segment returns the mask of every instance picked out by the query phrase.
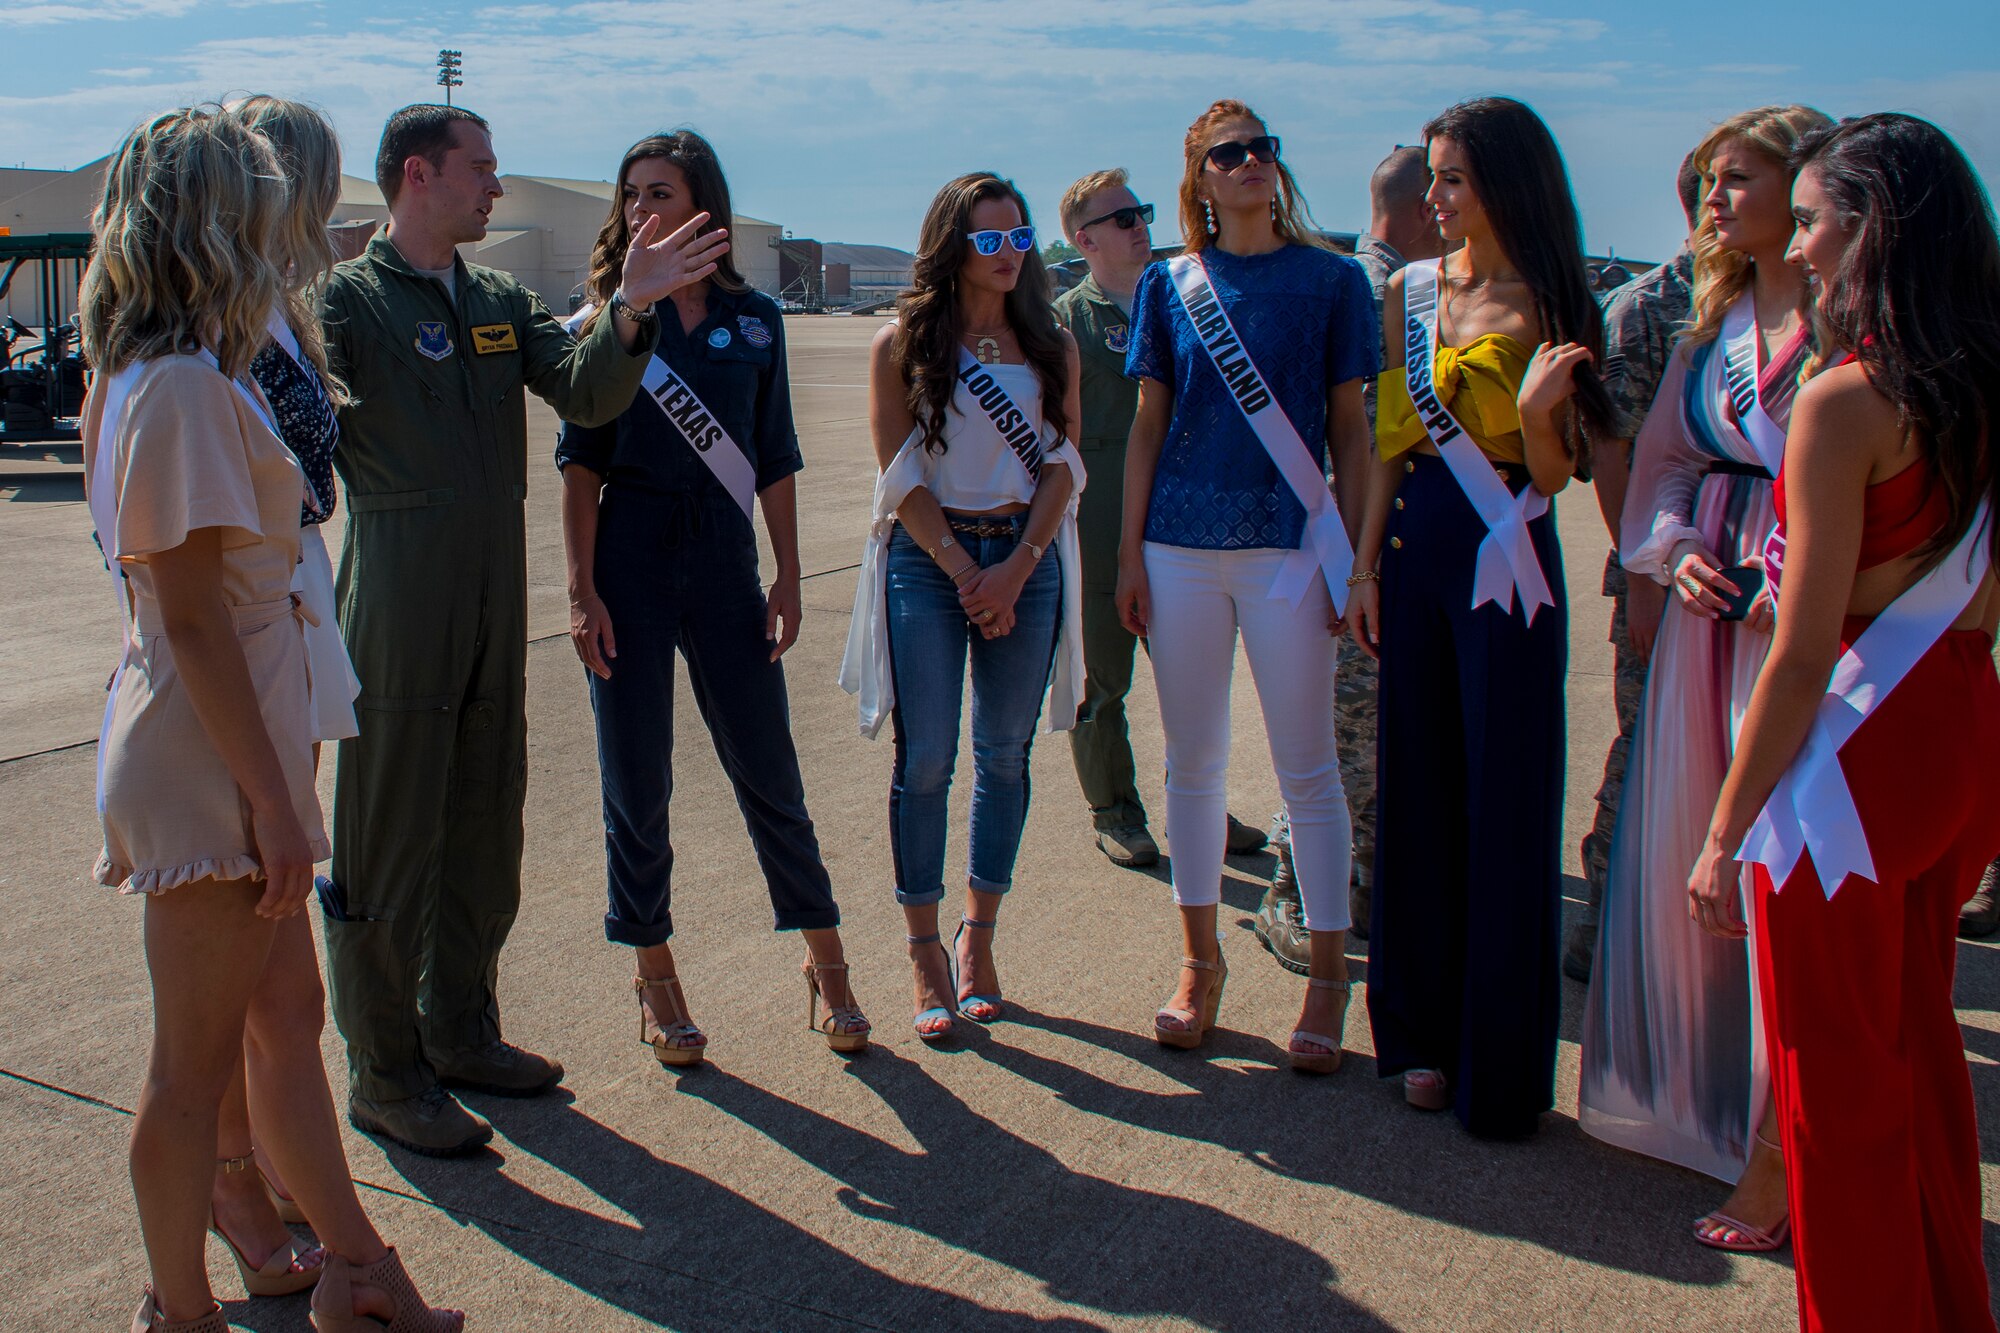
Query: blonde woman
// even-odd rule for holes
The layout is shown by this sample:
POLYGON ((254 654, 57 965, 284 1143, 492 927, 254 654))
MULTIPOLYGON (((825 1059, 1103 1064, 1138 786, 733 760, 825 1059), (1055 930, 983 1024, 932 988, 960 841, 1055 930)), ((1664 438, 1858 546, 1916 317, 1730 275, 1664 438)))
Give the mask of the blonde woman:
MULTIPOLYGON (((257 95, 231 106, 229 113, 270 143, 289 188, 290 200, 278 238, 279 269, 288 277, 285 297, 268 321, 269 340, 251 362, 249 374, 271 407, 279 436, 299 461, 308 485, 301 509, 300 556, 292 584, 310 614, 305 626, 316 771, 320 744, 358 734, 353 700, 359 688, 336 621, 332 567, 321 530, 337 503, 331 460, 338 433, 335 408, 347 395, 328 369, 310 294, 336 259, 327 224, 339 196, 339 141, 322 115, 301 103, 257 95)), ((319 1272, 318 1254, 298 1251, 284 1225, 308 1220, 286 1191, 276 1167, 257 1151, 248 1112, 245 1077, 268 1077, 254 1044, 245 1043, 243 1073, 233 1080, 221 1111, 210 1229, 229 1247, 251 1295, 283 1295, 312 1284, 319 1272)), ((323 1026, 324 993, 317 985, 300 988, 297 1028, 323 1026)))
POLYGON ((1803 106, 1772 106, 1742 113, 1719 124, 1698 146, 1692 159, 1705 191, 1692 241, 1695 257, 1694 313, 1638 436, 1620 546, 1626 568, 1666 586, 1671 595, 1659 629, 1627 772, 1626 795, 1609 856, 1598 947, 1582 1045, 1579 1123, 1596 1138, 1706 1173, 1736 1186, 1728 1201, 1694 1225, 1697 1242, 1729 1250, 1773 1250, 1786 1238, 1785 1178, 1745 940, 1708 936, 1688 921, 1684 887, 1701 847, 1753 688, 1772 644, 1773 608, 1763 582, 1761 548, 1776 522, 1773 480, 1810 341, 1807 278, 1785 258, 1794 227, 1788 154, 1827 117, 1803 106))
POLYGON ((273 428, 269 404, 247 375, 285 290, 278 239, 288 195, 271 146, 236 119, 204 108, 162 114, 132 133, 113 158, 93 224, 99 242, 81 293, 85 353, 100 372, 85 409, 87 493, 122 611, 126 639, 101 737, 98 803, 105 839, 94 877, 145 899, 144 949, 152 985, 155 1036, 131 1142, 131 1172, 152 1276, 132 1327, 220 1333, 227 1327, 209 1289, 202 1244, 213 1185, 219 1108, 248 1040, 264 1055, 249 1095, 270 1152, 331 1252, 312 1304, 318 1333, 357 1329, 367 1317, 430 1333, 458 1330, 462 1315, 423 1308, 397 1258, 363 1214, 349 1177, 315 1036, 316 965, 303 909, 312 884, 312 863, 329 852, 313 785, 303 604, 290 588, 299 553, 303 472, 273 428))

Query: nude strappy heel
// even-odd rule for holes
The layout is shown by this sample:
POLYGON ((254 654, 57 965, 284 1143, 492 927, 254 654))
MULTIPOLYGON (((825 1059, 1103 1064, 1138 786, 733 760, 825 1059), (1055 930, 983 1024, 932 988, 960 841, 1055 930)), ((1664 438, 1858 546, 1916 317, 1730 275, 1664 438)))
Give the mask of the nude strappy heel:
POLYGON ((634 976, 633 989, 640 997, 640 1041, 652 1048, 657 1061, 664 1067, 689 1067, 700 1064, 704 1058, 708 1038, 688 1019, 684 996, 674 973, 663 977, 650 979, 634 976), (646 1029, 648 1015, 643 1000, 643 992, 649 989, 661 989, 668 992, 675 1019, 648 1035, 646 1029))
POLYGON ((229 1333, 228 1323, 218 1303, 207 1315, 188 1321, 167 1322, 162 1318, 153 1288, 148 1283, 144 1290, 141 1304, 133 1318, 132 1333, 229 1333))
MULTIPOLYGON (((932 1006, 916 1013, 912 1018, 913 1027, 921 1040, 934 1043, 948 1038, 952 1032, 952 1016, 950 1010, 942 1006, 932 1006), (926 1024, 935 1025, 927 1030, 926 1024)), ((949 993, 956 994, 956 978, 952 955, 942 944, 940 934, 934 932, 924 936, 906 936, 906 943, 911 946, 935 944, 945 957, 949 993)), ((912 962, 917 961, 913 947, 912 962)), ((918 975, 920 983, 923 975, 919 971, 918 975)))
POLYGON ((426 1306, 403 1267, 396 1250, 391 1246, 383 1258, 362 1269, 338 1254, 330 1255, 325 1272, 311 1298, 310 1320, 317 1333, 458 1333, 464 1326, 463 1312, 426 1306), (353 1288, 357 1284, 385 1293, 395 1305, 395 1315, 387 1322, 355 1311, 353 1288))
POLYGON ((826 1019, 822 1022, 818 1017, 818 1007, 822 998, 818 975, 823 972, 848 973, 849 965, 845 963, 831 964, 816 963, 809 955, 802 966, 809 990, 809 1028, 824 1035, 831 1050, 843 1053, 855 1053, 867 1050, 872 1026, 857 1005, 829 1006, 826 1019))
POLYGON ((1201 1003, 1200 1011, 1163 1006, 1156 1012, 1154 1034, 1160 1044, 1180 1049, 1194 1049, 1202 1043, 1208 1030, 1215 1026, 1228 971, 1225 959, 1218 952, 1218 961, 1213 963, 1193 958, 1183 958, 1182 967, 1216 974, 1210 983, 1201 1003), (1169 1026, 1165 1019, 1175 1019, 1186 1026, 1169 1026))
MULTIPOLYGON (((1295 1029, 1288 1040, 1288 1055, 1291 1068, 1301 1072, 1329 1074, 1338 1071, 1342 1058, 1342 1037, 1295 1029), (1301 1042, 1308 1042, 1327 1048, 1323 1054, 1298 1050, 1301 1042)), ((1309 977, 1308 986, 1312 989, 1336 990, 1342 993, 1343 999, 1334 1026, 1336 1032, 1344 1032, 1344 1024, 1351 992, 1351 982, 1309 977)))
MULTIPOLYGON (((286 1244, 273 1251, 261 1267, 252 1266, 243 1252, 221 1228, 211 1209, 208 1230, 222 1241, 236 1263, 246 1291, 253 1297, 283 1296, 303 1290, 317 1281, 325 1262, 325 1251, 319 1245, 305 1246, 289 1235, 286 1244), (293 1264, 302 1263, 311 1256, 316 1262, 294 1269, 293 1264)), ((219 1160, 218 1165, 225 1177, 258 1168, 258 1181, 283 1222, 291 1223, 278 1196, 255 1163, 254 1154, 219 1160)), ((303 1215, 291 1200, 285 1201, 302 1225, 303 1215)))
MULTIPOLYGON (((997 1021, 1003 1014, 1002 996, 996 991, 993 995, 967 994, 958 996, 958 1013, 969 1020, 983 1024, 997 1021)), ((959 940, 967 929, 993 931, 997 924, 994 920, 981 921, 962 915, 960 927, 954 936, 952 951, 955 959, 959 940)))
MULTIPOLYGON (((1789 1238, 1790 1224, 1789 1213, 1768 1231, 1742 1222, 1716 1209, 1695 1221, 1692 1235, 1699 1244, 1723 1251, 1738 1253, 1763 1253, 1775 1251, 1783 1247, 1789 1238), (1725 1230, 1735 1232, 1741 1238, 1733 1241, 1722 1239, 1718 1233, 1725 1230)), ((1760 1127, 1755 1133, 1756 1140, 1783 1157, 1782 1145, 1764 1137, 1760 1127)))

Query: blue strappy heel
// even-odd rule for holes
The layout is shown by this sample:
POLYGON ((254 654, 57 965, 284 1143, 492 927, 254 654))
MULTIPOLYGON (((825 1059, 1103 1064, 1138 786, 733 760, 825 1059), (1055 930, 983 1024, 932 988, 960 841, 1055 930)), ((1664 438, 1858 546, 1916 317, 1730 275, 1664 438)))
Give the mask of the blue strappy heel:
MULTIPOLYGON (((933 1043, 948 1038, 952 1033, 952 1013, 944 1006, 933 1006, 915 1014, 912 1021, 916 1033, 924 1042, 933 1043), (942 1026, 927 1029, 925 1025, 942 1019, 942 1026)), ((906 942, 912 946, 935 944, 945 956, 949 991, 956 993, 956 975, 953 956, 942 944, 940 934, 934 932, 924 936, 906 936, 906 942)), ((911 958, 916 961, 914 953, 911 958)))
MULTIPOLYGON (((1002 998, 998 993, 991 995, 967 994, 958 997, 958 1013, 969 1020, 985 1024, 997 1021, 1002 1015, 1002 998)), ((981 921, 962 915, 959 930, 955 933, 952 949, 953 956, 956 961, 958 940, 967 928, 993 930, 997 926, 995 921, 981 921)))

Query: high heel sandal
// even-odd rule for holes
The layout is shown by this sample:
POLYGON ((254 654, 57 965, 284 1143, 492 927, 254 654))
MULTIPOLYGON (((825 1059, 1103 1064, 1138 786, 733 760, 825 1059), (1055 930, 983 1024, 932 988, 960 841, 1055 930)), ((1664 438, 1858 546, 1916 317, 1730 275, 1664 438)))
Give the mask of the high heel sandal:
POLYGON ((141 1303, 133 1318, 132 1333, 229 1333, 229 1327, 220 1305, 216 1304, 209 1313, 192 1320, 173 1322, 164 1322, 151 1284, 146 1284, 141 1303))
POLYGON ((867 1050, 872 1027, 858 1005, 828 1006, 828 1014, 823 1022, 818 1019, 818 1006, 822 998, 818 977, 821 972, 848 973, 849 965, 845 963, 831 964, 816 963, 809 955, 803 967, 809 990, 809 1028, 823 1034, 831 1050, 843 1053, 855 1053, 867 1050))
POLYGON ((651 1047, 658 1062, 664 1067, 692 1067, 703 1062, 707 1041, 705 1035, 688 1019, 684 997, 675 974, 659 978, 634 977, 634 992, 640 996, 641 1018, 639 1040, 651 1047), (668 991, 675 1020, 663 1026, 657 1024, 650 1038, 645 1030, 648 1016, 642 994, 649 988, 668 991))
POLYGON ((254 1298, 290 1295, 316 1284, 323 1272, 327 1257, 324 1248, 317 1245, 302 1247, 298 1239, 287 1233, 287 1241, 274 1249, 261 1266, 253 1265, 239 1247, 220 1227, 211 1211, 207 1229, 223 1243, 235 1262, 247 1293, 254 1298), (305 1260, 316 1256, 317 1261, 307 1265, 305 1260))
POLYGON ((240 1157, 219 1159, 218 1164, 223 1175, 231 1175, 255 1168, 259 1185, 281 1221, 288 1226, 306 1226, 310 1225, 296 1201, 280 1192, 263 1171, 254 1150, 240 1157))
MULTIPOLYGON (((1733 1253, 1765 1253, 1781 1249, 1788 1241, 1790 1226, 1789 1213, 1768 1231, 1740 1221, 1717 1209, 1696 1220, 1693 1230, 1694 1239, 1704 1246, 1733 1253), (1740 1238, 1732 1241, 1721 1239, 1721 1232, 1734 1231, 1740 1238)), ((1782 1145, 1766 1138, 1759 1129, 1754 1132, 1758 1142, 1778 1153, 1783 1161, 1782 1145)))
MULTIPOLYGON (((1003 1014, 1002 996, 997 992, 991 995, 969 994, 958 996, 958 1013, 969 1020, 984 1024, 997 1021, 1003 1014)), ((956 960, 958 942, 968 928, 992 931, 996 928, 996 921, 981 921, 962 915, 960 927, 955 934, 951 952, 956 960)))
MULTIPOLYGON (((1301 1072, 1329 1074, 1338 1071, 1342 1058, 1342 1036, 1333 1036, 1296 1029, 1292 1033, 1288 1042, 1288 1055, 1291 1068, 1301 1072), (1300 1042, 1308 1042, 1326 1048, 1326 1052, 1318 1053, 1298 1050, 1300 1042)), ((1344 1033, 1344 1024, 1351 992, 1351 982, 1308 977, 1309 989, 1335 990, 1342 993, 1342 1002, 1333 1026, 1336 1032, 1344 1033)))
POLYGON ((363 1333, 368 1330, 380 1330, 384 1333, 458 1333, 464 1327, 464 1315, 460 1311, 428 1307, 419 1295, 392 1246, 383 1258, 362 1269, 336 1253, 328 1258, 326 1270, 311 1298, 310 1318, 316 1333, 363 1333), (352 1287, 358 1284, 382 1292, 392 1300, 396 1311, 389 1321, 356 1312, 352 1287))
POLYGON ((1433 1068, 1407 1070, 1403 1077, 1405 1102, 1415 1108, 1428 1111, 1441 1111, 1449 1108, 1451 1099, 1448 1083, 1442 1070, 1433 1068))
POLYGON ((1154 1034, 1160 1044, 1180 1049, 1194 1049, 1200 1045, 1209 1029, 1215 1026, 1228 970, 1226 961, 1218 950, 1218 960, 1213 963, 1189 957, 1182 960, 1182 968, 1215 973, 1202 1000, 1200 1011, 1163 1006, 1156 1012, 1154 1034), (1169 1027, 1162 1021, 1170 1018, 1180 1020, 1186 1027, 1169 1027))
MULTIPOLYGON (((943 1006, 933 1006, 915 1013, 912 1020, 913 1028, 923 1041, 934 1043, 945 1039, 952 1035, 952 1012, 943 1006), (927 1030, 925 1024, 936 1024, 940 1019, 943 1024, 927 1030)), ((942 944, 940 934, 934 932, 924 936, 906 936, 906 943, 912 946, 936 944, 945 959, 949 992, 956 995, 956 979, 952 955, 942 944)), ((913 951, 912 962, 918 961, 913 951)))

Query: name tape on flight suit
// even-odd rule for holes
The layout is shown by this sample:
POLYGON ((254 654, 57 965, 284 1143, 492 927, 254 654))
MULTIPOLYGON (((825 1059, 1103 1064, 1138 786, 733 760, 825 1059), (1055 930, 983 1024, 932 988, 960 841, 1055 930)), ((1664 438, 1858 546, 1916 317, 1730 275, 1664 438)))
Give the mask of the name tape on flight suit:
POLYGON ((484 355, 519 351, 515 327, 510 323, 475 326, 470 329, 475 354, 484 355))

